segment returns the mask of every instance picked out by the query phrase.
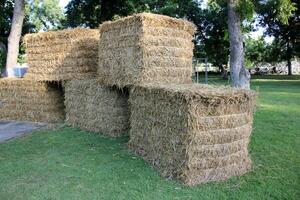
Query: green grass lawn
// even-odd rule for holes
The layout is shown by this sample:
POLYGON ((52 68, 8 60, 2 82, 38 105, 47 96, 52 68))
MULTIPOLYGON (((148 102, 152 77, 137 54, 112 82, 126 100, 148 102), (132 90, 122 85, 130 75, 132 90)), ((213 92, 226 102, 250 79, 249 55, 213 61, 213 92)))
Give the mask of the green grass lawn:
MULTIPOLYGON (((155 170, 148 165, 140 158, 128 153, 126 146, 128 138, 110 139, 99 135, 65 127, 54 130, 47 130, 36 132, 30 135, 0 144, 0 200, 10 199, 85 199, 147 199, 151 200, 164 199, 300 199, 300 79, 286 80, 282 78, 271 77, 271 79, 256 78, 252 80, 252 88, 259 92, 258 107, 254 119, 254 128, 250 148, 250 152, 253 163, 253 170, 242 177, 235 177, 225 182, 200 185, 196 187, 186 187, 174 181, 161 178, 155 170)), ((214 79, 210 82, 219 82, 214 79)))

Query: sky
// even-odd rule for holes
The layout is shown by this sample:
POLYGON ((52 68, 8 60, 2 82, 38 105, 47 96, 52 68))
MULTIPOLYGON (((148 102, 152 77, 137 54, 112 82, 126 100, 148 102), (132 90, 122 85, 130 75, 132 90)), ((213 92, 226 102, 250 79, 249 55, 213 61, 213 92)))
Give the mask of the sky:
POLYGON ((59 4, 61 8, 63 8, 71 1, 69 0, 60 0, 59 4))
MULTIPOLYGON (((251 37, 256 39, 260 37, 261 36, 262 36, 264 29, 260 27, 256 30, 258 31, 252 32, 250 34, 251 37)), ((59 2, 61 8, 63 8, 72 0, 60 0, 60 4, 59 2)), ((270 37, 266 37, 265 40, 268 42, 270 42, 274 39, 270 37)), ((207 5, 207 0, 203 0, 203 5, 205 8, 206 3, 207 5)))

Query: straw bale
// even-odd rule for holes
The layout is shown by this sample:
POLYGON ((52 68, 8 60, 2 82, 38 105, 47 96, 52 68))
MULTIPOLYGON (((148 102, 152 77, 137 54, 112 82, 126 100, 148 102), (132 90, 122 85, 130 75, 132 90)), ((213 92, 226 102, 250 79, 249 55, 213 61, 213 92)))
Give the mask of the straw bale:
POLYGON ((66 116, 67 123, 73 127, 75 127, 90 131, 105 134, 114 137, 123 135, 128 133, 129 124, 128 97, 128 92, 120 90, 116 88, 107 87, 102 85, 95 79, 88 80, 74 80, 68 81, 65 85, 65 94, 66 116))
POLYGON ((166 16, 147 13, 141 13, 114 21, 105 22, 100 27, 99 54, 98 71, 98 75, 101 81, 109 85, 114 85, 121 87, 144 83, 158 82, 169 83, 191 83, 193 49, 194 45, 192 41, 195 30, 195 25, 187 21, 166 16))
POLYGON ((44 122, 54 123, 55 122, 63 122, 64 118, 64 111, 63 96, 62 89, 60 85, 56 83, 47 83, 37 82, 30 80, 26 79, 8 78, 2 78, 0 81, 0 120, 19 120, 23 121, 44 122))
POLYGON ((90 29, 77 28, 75 29, 68 29, 60 31, 54 31, 31 34, 27 34, 24 39, 26 54, 26 61, 29 66, 28 73, 24 76, 34 80, 43 81, 58 81, 74 79, 82 79, 92 77, 94 77, 96 73, 98 60, 98 51, 99 31, 90 29))
POLYGON ((247 172, 251 167, 251 162, 248 152, 248 147, 252 126, 252 120, 255 104, 255 93, 251 91, 231 89, 226 87, 216 87, 198 84, 157 84, 146 84, 133 87, 130 92, 130 96, 129 100, 131 108, 131 114, 130 121, 131 125, 129 147, 132 151, 142 156, 149 162, 156 167, 161 174, 166 177, 176 178, 188 185, 194 185, 211 181, 225 180, 233 176, 241 175, 247 172))

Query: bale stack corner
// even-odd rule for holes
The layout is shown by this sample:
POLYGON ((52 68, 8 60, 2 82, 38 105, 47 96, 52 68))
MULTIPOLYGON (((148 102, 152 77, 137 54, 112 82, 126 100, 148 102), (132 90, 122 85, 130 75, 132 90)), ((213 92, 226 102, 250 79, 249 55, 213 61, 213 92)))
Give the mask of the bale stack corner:
POLYGON ((166 177, 174 177, 182 181, 188 185, 194 185, 211 181, 225 180, 233 176, 241 175, 247 172, 251 167, 251 161, 248 154, 248 147, 252 126, 252 115, 255 103, 255 93, 250 91, 239 90, 201 85, 189 84, 181 85, 171 84, 167 85, 155 84, 147 84, 142 86, 137 86, 131 90, 130 96, 131 114, 131 125, 129 147, 132 151, 142 156, 159 170, 162 175, 166 177))
POLYGON ((94 132, 105 134, 114 137, 124 135, 128 131, 129 125, 129 117, 127 101, 128 97, 128 92, 113 88, 101 85, 95 78, 90 80, 76 80, 68 81, 65 85, 65 94, 66 116, 66 120, 68 124, 74 127, 94 132))
POLYGON ((56 84, 36 82, 31 80, 26 79, 10 78, 0 78, 0 119, 5 120, 17 120, 24 121, 43 122, 47 122, 51 123, 56 122, 63 122, 64 118, 64 110, 63 97, 60 84, 56 84))
POLYGON ((98 56, 98 52, 99 30, 77 28, 75 29, 68 29, 60 31, 52 31, 40 33, 28 34, 24 37, 24 42, 26 50, 26 62, 29 66, 28 73, 24 76, 30 79, 38 81, 57 81, 86 78, 94 76, 97 69, 98 56))
POLYGON ((193 47, 194 47, 192 40, 195 30, 195 25, 187 21, 166 16, 147 13, 141 13, 111 22, 105 22, 100 27, 98 76, 103 83, 110 85, 114 85, 121 87, 129 86, 144 83, 154 82, 173 83, 191 83, 193 47))

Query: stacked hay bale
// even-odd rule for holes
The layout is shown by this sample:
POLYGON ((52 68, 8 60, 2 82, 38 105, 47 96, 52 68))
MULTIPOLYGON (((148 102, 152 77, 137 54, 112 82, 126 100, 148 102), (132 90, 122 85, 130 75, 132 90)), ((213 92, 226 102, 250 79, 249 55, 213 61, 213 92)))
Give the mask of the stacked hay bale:
POLYGON ((243 174, 251 168, 251 162, 248 153, 248 147, 252 124, 252 114, 254 109, 255 99, 255 93, 250 91, 236 90, 220 87, 211 87, 204 85, 196 84, 175 85, 177 84, 147 84, 142 86, 137 86, 133 88, 130 94, 131 116, 130 120, 131 124, 129 148, 133 151, 142 156, 159 170, 162 175, 168 177, 175 177, 182 181, 188 185, 193 185, 210 181, 214 181, 223 180, 234 176, 243 174))
POLYGON ((209 181, 224 180, 232 176, 244 174, 250 169, 251 163, 248 153, 248 146, 252 125, 252 116, 255 100, 255 94, 250 91, 236 90, 191 84, 193 47, 192 39, 196 26, 186 21, 159 15, 142 13, 111 22, 104 22, 100 28, 98 77, 105 85, 112 85, 122 88, 131 86, 131 91, 129 96, 131 113, 130 122, 130 134, 129 148, 134 152, 142 156, 153 165, 157 167, 163 176, 178 178, 188 185, 193 185, 209 181))
POLYGON ((60 85, 40 82, 32 81, 34 80, 11 78, 2 78, 0 81, 0 120, 17 120, 39 122, 63 122, 64 116, 63 94, 60 88, 60 85))
MULTIPOLYGON (((187 21, 154 14, 141 13, 112 22, 105 22, 100 27, 100 37, 96 31, 81 29, 44 33, 27 36, 25 40, 27 51, 27 61, 30 67, 27 76, 35 80, 65 81, 65 100, 67 121, 71 126, 112 136, 119 136, 124 134, 129 127, 128 95, 125 91, 130 87, 130 135, 129 148, 157 167, 163 176, 178 178, 188 185, 193 185, 205 182, 226 179, 232 176, 243 174, 250 169, 251 163, 248 153, 248 146, 252 125, 252 116, 255 100, 255 95, 252 91, 236 90, 191 84, 193 47, 192 39, 195 31, 195 26, 187 21), (97 79, 88 79, 96 72, 97 47, 99 47, 97 79)), ((47 98, 53 99, 47 89, 47 98)))
POLYGON ((77 28, 68 30, 44 32, 44 33, 27 34, 24 39, 26 51, 26 61, 29 66, 29 70, 24 79, 1 79, 1 97, 2 104, 1 115, 1 119, 22 120, 28 121, 51 122, 58 122, 64 119, 64 104, 62 82, 66 80, 86 78, 95 76, 97 67, 98 55, 98 50, 99 30, 77 28))
POLYGON ((90 131, 97 132, 114 137, 123 135, 127 133, 129 126, 129 114, 127 102, 128 98, 128 93, 125 91, 121 91, 116 88, 113 88, 101 85, 96 79, 91 79, 89 80, 76 80, 68 81, 65 85, 65 94, 66 116, 67 123, 74 127, 75 127, 90 131))
POLYGON ((80 128, 91 131, 98 132, 112 136, 119 136, 125 133, 129 126, 129 121, 127 101, 128 95, 122 93, 130 86, 143 82, 151 82, 156 81, 169 82, 188 83, 192 82, 191 78, 193 47, 192 38, 195 30, 195 26, 189 22, 165 16, 159 15, 142 13, 111 22, 105 22, 100 27, 99 54, 97 77, 100 82, 93 80, 77 80, 68 82, 65 86, 65 101, 67 116, 67 121, 71 126, 80 128), (115 86, 122 89, 119 91, 115 86))
POLYGON ((151 82, 180 83, 191 83, 193 47, 194 47, 192 40, 195 30, 195 26, 191 23, 187 21, 173 18, 166 16, 147 13, 141 13, 111 22, 105 22, 100 27, 99 55, 98 74, 99 79, 105 84, 110 85, 114 85, 122 87, 151 82))
POLYGON ((75 29, 70 29, 59 31, 54 31, 31 34, 27 34, 24 39, 26 51, 26 61, 29 66, 29 70, 25 77, 39 81, 58 81, 76 79, 86 78, 95 76, 96 69, 98 58, 98 50, 99 30, 77 28, 75 29))

